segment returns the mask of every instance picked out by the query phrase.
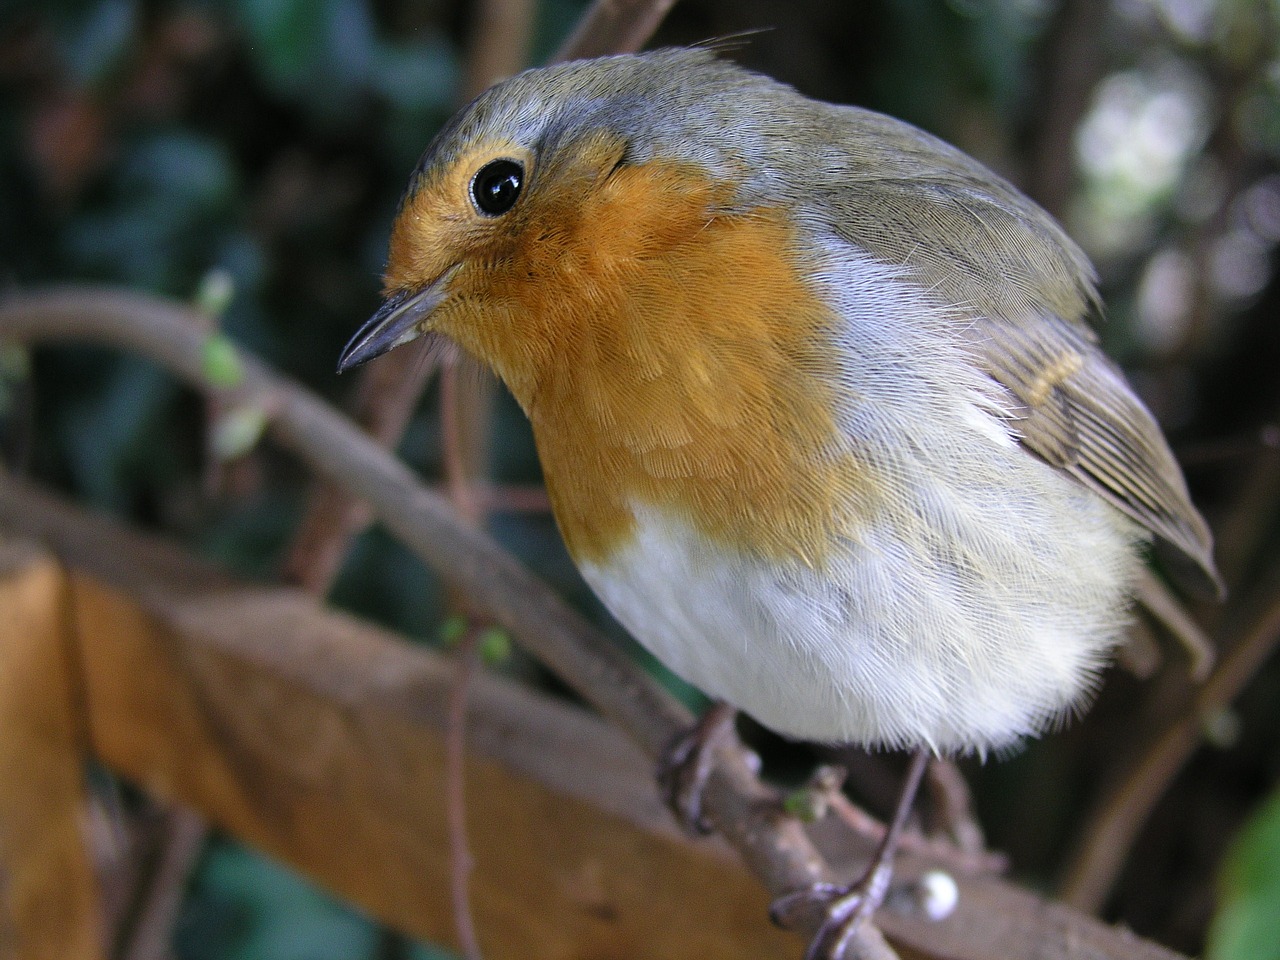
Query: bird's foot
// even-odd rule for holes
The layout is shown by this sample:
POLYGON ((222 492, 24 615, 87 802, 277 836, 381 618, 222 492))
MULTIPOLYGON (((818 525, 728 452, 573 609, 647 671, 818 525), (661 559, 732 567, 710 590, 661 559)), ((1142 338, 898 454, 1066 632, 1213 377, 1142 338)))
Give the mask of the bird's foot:
POLYGON ((864 960, 884 960, 896 955, 869 921, 884 902, 892 876, 894 856, 915 795, 929 760, 928 752, 921 748, 913 755, 894 813, 863 877, 849 886, 819 883, 780 898, 771 906, 771 915, 779 925, 792 926, 806 912, 816 907, 822 909, 824 917, 805 955, 805 960, 843 960, 849 947, 854 947, 851 956, 864 960))
MULTIPOLYGON (((860 880, 848 886, 826 883, 817 883, 810 887, 782 896, 771 905, 770 912, 774 921, 784 927, 794 926, 801 916, 816 908, 823 911, 824 917, 805 954, 805 960, 841 960, 852 941, 861 934, 885 898, 892 875, 892 864, 887 860, 877 860, 860 880)), ((883 946, 883 940, 877 935, 872 942, 883 946)))
POLYGON ((715 749, 733 732, 736 713, 734 708, 724 703, 716 703, 686 732, 677 737, 665 750, 659 764, 658 780, 668 804, 684 828, 693 834, 707 834, 713 829, 702 811, 702 799, 714 762, 715 749))

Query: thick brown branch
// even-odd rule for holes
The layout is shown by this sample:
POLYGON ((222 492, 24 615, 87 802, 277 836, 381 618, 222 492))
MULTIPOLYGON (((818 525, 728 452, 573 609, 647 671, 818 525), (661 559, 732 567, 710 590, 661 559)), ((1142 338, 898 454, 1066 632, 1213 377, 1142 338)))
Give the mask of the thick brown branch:
POLYGON ((8 300, 0 310, 0 333, 11 339, 94 341, 144 354, 200 389, 220 393, 228 404, 262 409, 270 416, 274 435, 329 480, 364 497, 380 521, 489 616, 523 642, 606 716, 618 723, 654 755, 691 721, 688 713, 643 674, 542 583, 488 537, 464 524, 444 498, 424 488, 407 468, 344 417, 306 391, 272 373, 253 358, 242 355, 244 378, 236 389, 211 391, 201 365, 207 337, 189 318, 187 308, 155 298, 109 289, 58 290, 8 300))
MULTIPOLYGON (((145 355, 206 393, 218 393, 227 405, 256 407, 270 415, 272 434, 326 478, 363 497, 380 520, 487 617, 503 627, 653 757, 692 721, 687 712, 544 584, 483 533, 462 522, 444 500, 421 485, 409 471, 348 420, 321 401, 248 356, 242 356, 244 375, 236 388, 219 390, 209 385, 201 362, 208 342, 184 306, 119 290, 78 288, 23 295, 0 302, 0 337, 17 342, 75 341, 104 344, 145 355)), ((960 905, 948 920, 935 923, 886 911, 876 920, 891 938, 928 955, 964 960, 1010 960, 1033 956, 1047 960, 1090 957, 1123 960, 1174 960, 1176 955, 992 879, 959 877, 960 905)), ((740 751, 722 749, 705 794, 704 808, 715 826, 775 895, 830 876, 818 851, 797 821, 781 815, 771 792, 759 783, 740 751)), ((874 843, 829 822, 819 825, 823 846, 853 873, 874 843)), ((900 860, 900 875, 908 880, 933 864, 906 854, 900 860)))

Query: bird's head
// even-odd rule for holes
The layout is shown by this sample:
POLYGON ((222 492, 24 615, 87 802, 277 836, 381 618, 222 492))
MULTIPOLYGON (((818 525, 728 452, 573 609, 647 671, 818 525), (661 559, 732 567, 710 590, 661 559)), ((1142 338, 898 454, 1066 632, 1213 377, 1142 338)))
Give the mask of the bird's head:
POLYGON ((635 285, 636 264, 652 262, 702 229, 716 214, 740 202, 745 173, 735 182, 732 172, 753 170, 733 111, 745 100, 740 88, 768 82, 718 61, 707 51, 669 50, 638 56, 611 57, 528 71, 492 88, 457 115, 432 141, 412 178, 393 227, 384 279, 384 304, 344 348, 338 370, 346 370, 423 335, 445 336, 493 367, 524 403, 551 360, 577 338, 588 319, 618 314, 619 300, 647 295, 635 285))

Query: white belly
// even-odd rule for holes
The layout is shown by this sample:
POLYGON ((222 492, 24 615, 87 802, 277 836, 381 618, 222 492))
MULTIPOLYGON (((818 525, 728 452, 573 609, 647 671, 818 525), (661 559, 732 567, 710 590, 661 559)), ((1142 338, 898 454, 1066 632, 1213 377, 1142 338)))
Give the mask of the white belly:
POLYGON ((621 623, 668 667, 709 694, 737 706, 779 733, 805 739, 888 747, 926 746, 940 753, 986 752, 1034 735, 1085 698, 1122 630, 1134 564, 1135 526, 1095 497, 1026 457, 1077 503, 1070 529, 1024 537, 1033 502, 1023 497, 1004 518, 975 519, 973 532, 984 556, 922 558, 923 532, 879 523, 824 571, 724 554, 683 523, 641 510, 641 533, 605 567, 584 564, 583 576, 621 623))
POLYGON ((1123 629, 1144 532, 1097 496, 1017 446, 1002 408, 1008 397, 968 359, 964 310, 940 307, 903 278, 905 271, 859 257, 848 247, 833 244, 831 262, 816 276, 848 324, 843 332, 839 422, 850 448, 889 494, 873 515, 857 517, 822 569, 767 559, 710 542, 685 519, 636 503, 638 534, 604 562, 581 565, 586 580, 623 625, 674 672, 783 734, 817 740, 897 747, 927 746, 939 752, 986 752, 1035 734, 1085 698, 1123 629))

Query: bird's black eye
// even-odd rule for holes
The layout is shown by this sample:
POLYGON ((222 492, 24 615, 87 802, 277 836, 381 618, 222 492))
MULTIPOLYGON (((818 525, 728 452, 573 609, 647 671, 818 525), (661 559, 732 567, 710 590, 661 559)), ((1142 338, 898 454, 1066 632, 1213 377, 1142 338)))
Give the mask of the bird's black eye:
POLYGON ((470 189, 474 204, 481 213, 490 216, 498 216, 510 210, 520 195, 524 180, 524 168, 519 162, 509 159, 497 159, 483 166, 472 179, 470 189))

